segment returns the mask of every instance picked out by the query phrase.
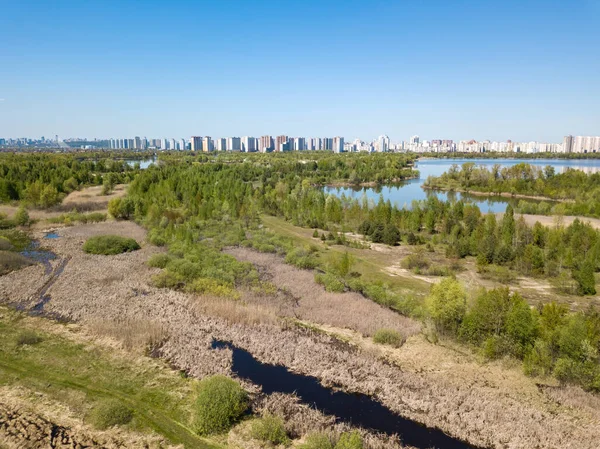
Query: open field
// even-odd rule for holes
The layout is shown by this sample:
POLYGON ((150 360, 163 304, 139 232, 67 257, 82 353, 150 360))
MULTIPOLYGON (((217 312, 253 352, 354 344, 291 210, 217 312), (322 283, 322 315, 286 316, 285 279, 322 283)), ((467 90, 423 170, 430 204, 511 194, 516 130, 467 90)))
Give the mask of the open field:
MULTIPOLYGON (((263 221, 270 230, 279 234, 291 237, 299 246, 316 245, 322 248, 328 253, 338 256, 347 250, 356 258, 356 271, 361 271, 365 279, 371 281, 381 281, 387 283, 399 291, 423 298, 432 284, 441 281, 442 277, 417 274, 401 266, 402 260, 417 251, 417 247, 403 245, 392 247, 381 244, 370 244, 371 249, 358 249, 335 245, 330 246, 313 237, 313 230, 299 227, 277 217, 263 216, 263 221)), ((583 297, 560 294, 547 279, 521 276, 515 273, 515 280, 508 285, 512 291, 517 291, 532 304, 555 301, 567 304, 574 310, 586 310, 591 303, 600 305, 600 295, 583 297)), ((471 293, 477 292, 481 287, 490 288, 507 285, 503 282, 483 278, 477 271, 474 257, 469 257, 458 262, 464 268, 455 275, 471 293)), ((449 262, 439 248, 434 254, 421 250, 424 257, 433 265, 440 266, 449 262)))
MULTIPOLYGON (((345 292, 338 298, 327 298, 321 286, 311 284, 308 275, 304 281, 309 285, 293 285, 289 279, 290 273, 280 259, 263 259, 263 255, 232 251, 236 255, 255 262, 279 289, 299 295, 301 324, 291 318, 279 319, 279 309, 267 308, 269 298, 232 302, 231 312, 254 304, 257 320, 244 321, 242 315, 210 314, 210 307, 201 307, 214 299, 152 287, 150 277, 160 271, 144 264, 149 257, 163 250, 144 242, 145 231, 132 222, 107 222, 91 225, 81 225, 58 229, 60 238, 43 242, 59 255, 53 266, 70 257, 62 272, 45 276, 42 266, 34 266, 0 277, 0 301, 19 305, 27 310, 38 302, 37 291, 52 276, 57 277, 47 290, 50 299, 43 307, 44 311, 76 321, 98 336, 118 341, 125 347, 127 341, 150 342, 155 336, 143 335, 146 322, 164 342, 157 353, 179 368, 198 378, 215 373, 231 374, 231 351, 227 349, 211 350, 212 338, 227 341, 250 352, 262 362, 284 365, 296 373, 315 376, 325 385, 374 396, 389 408, 405 416, 482 446, 497 448, 596 448, 600 435, 600 405, 594 396, 577 389, 561 389, 554 382, 524 377, 517 361, 504 361, 482 364, 477 355, 450 343, 432 345, 420 334, 414 335, 399 349, 374 345, 368 336, 369 330, 352 321, 342 322, 333 312, 333 307, 342 307, 345 300, 350 304, 360 300, 345 292), (142 244, 141 250, 114 256, 88 255, 81 250, 82 243, 91 236, 108 233, 134 238, 142 244), (141 323, 119 333, 119 324, 141 323), (318 297, 328 302, 320 310, 315 302, 318 297), (270 319, 259 319, 267 310, 270 319), (140 333, 136 341, 131 333, 140 333)), ((364 276, 389 280, 400 287, 409 276, 391 276, 381 270, 399 262, 400 258, 393 247, 390 252, 371 251, 357 262, 368 269, 364 276)), ((303 233, 312 231, 292 227, 294 237, 302 244, 309 239, 303 233)), ((286 223, 265 216, 265 224, 283 229, 286 223)), ((429 284, 422 279, 410 280, 425 293, 429 284)), ((381 314, 381 320, 390 320, 386 312, 369 311, 381 314)), ((348 249, 359 258, 364 250, 348 249)), ((245 383, 250 391, 257 392, 258 387, 245 383)), ((330 247, 329 252, 341 252, 343 248, 330 247)), ((369 310, 370 305, 361 304, 359 310, 369 310)), ((405 326, 404 318, 397 322, 405 326)))

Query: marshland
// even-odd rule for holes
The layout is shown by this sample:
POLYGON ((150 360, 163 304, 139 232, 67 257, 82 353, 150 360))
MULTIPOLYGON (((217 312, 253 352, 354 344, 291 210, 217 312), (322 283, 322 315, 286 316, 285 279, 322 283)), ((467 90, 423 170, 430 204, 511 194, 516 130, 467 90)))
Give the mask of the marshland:
MULTIPOLYGON (((595 448, 600 435, 600 319, 595 282, 600 262, 600 234, 583 214, 565 215, 571 209, 548 209, 544 224, 522 213, 523 204, 507 202, 502 212, 482 210, 467 197, 447 198, 430 195, 405 207, 386 198, 352 197, 328 190, 328 186, 375 183, 382 187, 418 177, 422 162, 407 154, 341 154, 308 152, 283 154, 161 153, 155 164, 143 168, 124 162, 131 154, 0 154, 0 198, 3 203, 0 236, 0 325, 3 329, 0 369, 0 437, 12 448, 26 441, 51 441, 55 427, 68 439, 113 447, 366 447, 595 448), (363 416, 374 409, 389 425, 378 425, 363 416), (51 256, 37 261, 26 253, 33 248, 51 256), (311 385, 321 393, 317 399, 303 392, 302 385, 311 385), (354 397, 347 413, 337 404, 354 397), (35 423, 36 432, 25 432, 23 423, 35 423)), ((591 188, 599 182, 594 174, 555 173, 531 167, 532 185, 571 185, 570 176, 585 177, 583 202, 589 206, 591 188)), ((565 205, 566 196, 552 198, 565 205)))

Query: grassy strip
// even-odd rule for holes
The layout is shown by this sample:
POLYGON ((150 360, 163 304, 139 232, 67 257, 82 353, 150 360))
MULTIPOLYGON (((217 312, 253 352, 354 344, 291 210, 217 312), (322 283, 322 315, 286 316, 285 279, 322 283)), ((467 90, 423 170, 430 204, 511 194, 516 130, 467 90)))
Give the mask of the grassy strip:
MULTIPOLYGON (((361 273, 364 280, 368 282, 383 282, 395 289, 405 290, 418 294, 425 295, 429 291, 430 283, 408 276, 393 276, 386 273, 386 269, 398 261, 388 254, 367 249, 360 249, 337 245, 330 245, 327 252, 320 252, 320 259, 326 263, 343 255, 346 251, 354 256, 355 262, 353 270, 361 273)), ((280 218, 264 215, 261 218, 266 227, 277 234, 285 236, 291 239, 300 247, 308 245, 323 245, 312 237, 312 230, 298 227, 280 218)))
POLYGON ((96 405, 107 400, 117 400, 134 411, 134 420, 128 427, 133 430, 147 432, 151 430, 163 436, 174 444, 182 444, 187 448, 209 449, 220 447, 197 436, 187 426, 192 396, 192 381, 182 378, 166 368, 160 367, 148 360, 133 363, 110 354, 108 350, 93 346, 81 344, 47 331, 41 332, 35 329, 46 328, 40 319, 25 318, 20 314, 5 308, 0 308, 0 385, 19 385, 36 392, 40 392, 57 401, 64 403, 79 416, 87 416, 96 405), (25 331, 35 331, 42 338, 39 343, 31 345, 19 345, 19 336, 25 331))

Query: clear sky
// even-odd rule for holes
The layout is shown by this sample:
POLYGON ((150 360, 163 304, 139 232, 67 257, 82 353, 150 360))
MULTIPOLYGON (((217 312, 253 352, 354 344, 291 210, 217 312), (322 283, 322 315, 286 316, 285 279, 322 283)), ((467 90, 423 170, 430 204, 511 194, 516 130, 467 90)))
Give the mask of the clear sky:
POLYGON ((600 135, 600 0, 543 1, 513 0, 360 0, 186 1, 0 0, 0 136, 121 137, 255 136, 285 134, 293 136, 335 136, 369 139, 385 133, 395 142, 417 134, 424 138, 561 141, 564 134, 600 135))

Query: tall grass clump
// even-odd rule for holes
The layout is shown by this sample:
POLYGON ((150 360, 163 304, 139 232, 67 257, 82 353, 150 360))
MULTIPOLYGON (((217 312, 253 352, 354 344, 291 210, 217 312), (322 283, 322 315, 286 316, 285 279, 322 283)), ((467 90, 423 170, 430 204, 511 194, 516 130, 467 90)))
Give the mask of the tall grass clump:
POLYGON ((256 420, 252 423, 251 432, 252 438, 275 445, 282 445, 286 446, 290 444, 290 440, 285 429, 283 420, 279 417, 268 414, 256 420))
POLYGON ((115 426, 128 424, 133 418, 133 411, 122 403, 116 400, 108 400, 98 404, 91 412, 90 419, 92 425, 98 429, 103 430, 115 426))
POLYGON ((378 344, 388 345, 397 348, 401 347, 405 341, 405 337, 399 332, 395 330, 391 329, 387 329, 383 328, 376 331, 373 337, 373 341, 378 344))
POLYGON ((134 251, 140 249, 140 247, 136 240, 114 235, 102 235, 89 238, 84 244, 83 247, 84 252, 91 254, 110 255, 114 255, 126 252, 134 251))
POLYGON ((0 276, 33 264, 33 262, 20 254, 10 251, 4 251, 0 250, 0 276))
POLYGON ((195 407, 194 428, 197 433, 201 435, 206 435, 224 432, 228 430, 232 424, 236 422, 248 408, 248 396, 239 383, 231 379, 221 375, 215 375, 204 379, 200 382, 195 407))
POLYGON ((329 435, 325 433, 318 432, 316 433, 312 433, 306 436, 304 443, 299 446, 299 449, 334 449, 334 446, 329 435))

